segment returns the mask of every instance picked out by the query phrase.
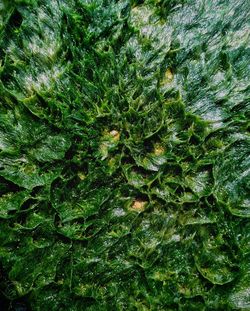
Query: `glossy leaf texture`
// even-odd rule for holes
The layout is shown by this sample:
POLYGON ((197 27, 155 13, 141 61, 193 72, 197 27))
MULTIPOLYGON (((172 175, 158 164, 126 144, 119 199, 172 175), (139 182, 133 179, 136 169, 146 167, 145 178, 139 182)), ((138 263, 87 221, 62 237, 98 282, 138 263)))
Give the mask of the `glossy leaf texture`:
POLYGON ((250 227, 249 174, 250 170, 249 109, 250 88, 249 77, 250 38, 249 34, 250 2, 243 0, 172 0, 16 0, 10 1, 0 0, 0 291, 12 304, 22 298, 31 310, 44 311, 181 310, 250 310, 250 227))

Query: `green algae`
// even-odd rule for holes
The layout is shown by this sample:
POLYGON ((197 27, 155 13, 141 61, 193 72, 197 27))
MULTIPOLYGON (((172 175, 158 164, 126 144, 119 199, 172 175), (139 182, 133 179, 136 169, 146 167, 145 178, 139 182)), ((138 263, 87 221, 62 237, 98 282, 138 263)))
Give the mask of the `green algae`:
POLYGON ((249 2, 244 0, 188 1, 69 0, 5 1, 0 2, 0 258, 1 265, 0 282, 1 293, 13 303, 22 297, 32 310, 245 310, 250 308, 249 291, 249 162, 249 2))

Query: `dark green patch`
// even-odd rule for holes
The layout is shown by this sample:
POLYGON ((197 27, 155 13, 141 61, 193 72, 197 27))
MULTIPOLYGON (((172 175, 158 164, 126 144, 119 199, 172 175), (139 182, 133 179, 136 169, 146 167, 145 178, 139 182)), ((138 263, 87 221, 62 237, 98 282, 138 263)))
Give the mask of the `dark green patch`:
POLYGON ((250 8, 248 1, 229 1, 149 0, 142 1, 116 0, 26 0, 0 1, 0 263, 0 296, 10 301, 10 308, 18 311, 25 302, 33 310, 53 311, 106 310, 250 310, 249 263, 250 230, 249 225, 249 47, 248 21, 250 8))

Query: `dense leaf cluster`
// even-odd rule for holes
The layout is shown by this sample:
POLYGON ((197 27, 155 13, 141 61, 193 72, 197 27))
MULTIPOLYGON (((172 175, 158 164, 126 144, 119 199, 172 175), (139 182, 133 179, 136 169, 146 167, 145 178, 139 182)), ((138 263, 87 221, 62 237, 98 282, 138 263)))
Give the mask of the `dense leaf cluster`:
POLYGON ((148 0, 142 1, 112 0, 0 0, 0 261, 2 266, 0 274, 0 290, 11 301, 24 296, 32 310, 42 311, 119 310, 250 310, 250 286, 249 162, 249 60, 250 54, 248 25, 250 8, 249 1, 241 0, 148 0))

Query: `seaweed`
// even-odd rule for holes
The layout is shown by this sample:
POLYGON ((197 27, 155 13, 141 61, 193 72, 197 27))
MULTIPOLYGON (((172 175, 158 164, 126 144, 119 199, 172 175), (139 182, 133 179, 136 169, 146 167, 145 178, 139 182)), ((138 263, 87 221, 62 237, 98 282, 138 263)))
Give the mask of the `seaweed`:
POLYGON ((0 274, 1 310, 90 310, 246 310, 250 309, 249 228, 249 163, 249 33, 248 24, 250 8, 248 0, 189 1, 71 0, 0 0, 0 274))

